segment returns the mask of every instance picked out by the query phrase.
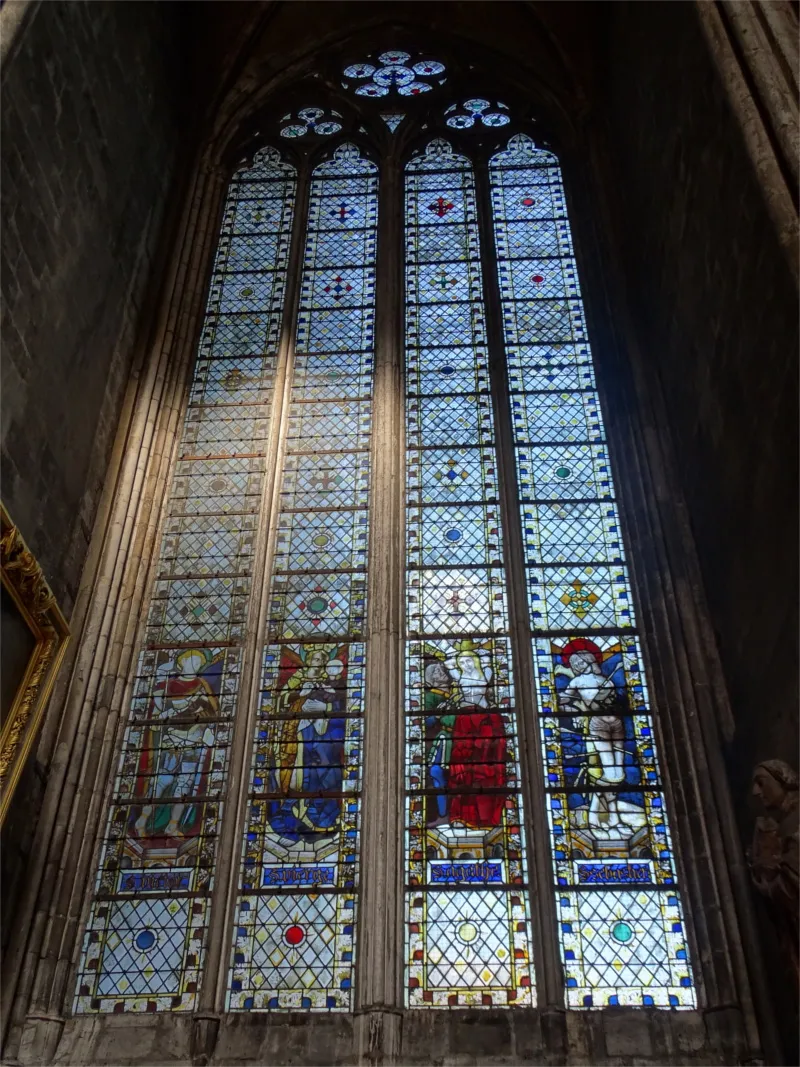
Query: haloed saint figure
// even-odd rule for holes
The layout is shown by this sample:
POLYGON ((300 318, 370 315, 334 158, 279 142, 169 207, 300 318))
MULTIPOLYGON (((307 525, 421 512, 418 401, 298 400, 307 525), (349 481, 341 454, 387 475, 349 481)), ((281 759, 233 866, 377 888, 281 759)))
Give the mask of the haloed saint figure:
POLYGON ((636 849, 636 834, 646 823, 643 794, 636 789, 642 785, 634 723, 628 701, 621 650, 616 643, 602 649, 594 640, 579 637, 567 642, 563 647, 553 645, 555 683, 559 716, 558 720, 565 786, 574 790, 569 796, 570 821, 575 830, 573 846, 579 853, 594 854, 593 842, 605 842, 600 851, 607 851, 616 843, 622 855, 643 852, 636 849))
POLYGON ((455 854, 453 848, 463 848, 470 858, 483 858, 490 854, 485 833, 501 826, 505 799, 507 742, 502 714, 493 704, 491 645, 464 639, 446 643, 448 648, 424 647, 424 701, 426 732, 428 788, 435 792, 427 801, 426 822, 429 831, 439 830, 438 834, 428 834, 429 842, 438 841, 443 856, 455 854))
POLYGON ((347 658, 347 645, 321 645, 283 646, 276 689, 274 712, 277 720, 269 762, 269 792, 281 798, 269 802, 267 818, 272 829, 283 842, 315 849, 315 844, 338 829, 343 783, 347 658))
POLYGON ((144 804, 132 808, 129 823, 129 837, 147 841, 146 852, 159 851, 165 859, 180 846, 180 842, 199 833, 202 820, 202 805, 195 801, 208 792, 207 781, 211 766, 215 734, 211 721, 218 719, 222 659, 203 649, 186 649, 178 652, 165 652, 159 666, 148 710, 133 792, 144 804))

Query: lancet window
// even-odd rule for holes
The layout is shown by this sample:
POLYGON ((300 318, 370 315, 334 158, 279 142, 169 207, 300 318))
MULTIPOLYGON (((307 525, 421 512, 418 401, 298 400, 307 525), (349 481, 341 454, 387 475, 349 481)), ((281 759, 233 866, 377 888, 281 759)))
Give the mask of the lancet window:
POLYGON ((512 109, 489 93, 414 112, 413 96, 438 98, 450 72, 436 56, 384 51, 343 67, 343 96, 283 109, 270 139, 230 181, 147 610, 77 967, 75 1013, 192 1011, 203 1005, 227 1011, 354 1011, 358 1006, 361 897, 372 874, 361 853, 369 730, 396 731, 404 756, 393 827, 382 847, 397 855, 394 890, 402 899, 403 953, 392 960, 409 1010, 534 1007, 543 974, 557 967, 565 1008, 694 1007, 696 995, 653 717, 557 156, 520 130, 512 109), (371 655, 370 634, 383 633, 392 590, 404 597, 404 626, 390 654, 405 680, 402 707, 392 697, 389 665, 371 655), (393 404, 405 431, 391 443, 406 472, 401 482, 374 483, 376 424, 393 404), (394 575, 374 566, 373 548, 392 514, 404 514, 404 559, 394 575), (377 400, 373 385, 397 348, 404 352, 402 390, 377 400), (406 265, 402 289, 384 283, 378 265, 393 259, 406 265), (387 688, 369 705, 366 682, 386 672, 387 688), (403 98, 403 113, 381 110, 393 94, 403 98), (212 928, 219 960, 207 966, 212 928), (370 113, 348 111, 354 95, 370 113), (400 227, 380 222, 401 211, 400 227))

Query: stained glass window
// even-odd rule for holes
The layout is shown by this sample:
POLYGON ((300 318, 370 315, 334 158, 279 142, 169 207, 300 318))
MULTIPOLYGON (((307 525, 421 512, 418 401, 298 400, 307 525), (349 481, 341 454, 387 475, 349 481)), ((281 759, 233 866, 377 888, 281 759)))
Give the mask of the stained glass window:
POLYGON ((496 443, 488 376, 483 294, 472 167, 443 141, 434 141, 423 155, 412 160, 406 171, 407 503, 407 693, 406 974, 407 1004, 414 1007, 484 1007, 534 1004, 526 866, 517 749, 517 735, 498 497, 496 443))
POLYGON ((395 91, 402 96, 418 96, 433 89, 433 79, 439 84, 444 83, 445 65, 438 60, 419 57, 414 58, 410 53, 398 50, 392 50, 381 53, 371 61, 350 64, 342 73, 347 80, 342 84, 347 88, 353 86, 357 96, 376 98, 384 97, 395 91))
POLYGON ((254 536, 260 508, 277 347, 282 324, 286 266, 296 177, 273 149, 265 149, 230 184, 177 464, 174 474, 118 769, 113 785, 94 897, 82 947, 74 1011, 87 1012, 191 1011, 195 1006, 204 959, 219 828, 224 809, 229 748, 238 699, 238 682, 251 587, 254 536))
POLYGON ((378 179, 377 167, 345 144, 313 173, 301 287, 291 401, 289 408, 266 647, 263 652, 262 690, 257 719, 229 999, 230 1009, 346 1010, 351 1007, 355 944, 365 649, 369 484, 378 179))
MULTIPOLYGON (((405 574, 373 570, 372 622, 368 623, 368 548, 385 540, 402 490, 395 484, 375 488, 394 504, 370 511, 378 200, 378 166, 342 138, 343 115, 326 107, 307 107, 283 115, 273 128, 302 158, 303 217, 293 221, 296 173, 274 148, 264 149, 231 180, 154 575, 79 964, 75 1008, 78 1013, 193 1011, 199 1004, 213 893, 233 902, 214 912, 225 955, 213 999, 229 1011, 353 1011, 360 883, 359 846, 368 636, 388 598, 385 583, 405 583, 404 679, 405 746, 403 872, 405 940, 401 959, 407 1008, 509 1008, 536 1004, 531 936, 532 882, 550 880, 530 864, 526 818, 550 833, 556 930, 542 930, 554 955, 558 937, 569 1009, 619 1006, 693 1007, 696 997, 638 632, 557 158, 520 134, 478 171, 445 140, 434 139, 405 166, 405 290, 383 289, 387 309, 405 298, 405 574), (544 796, 520 777, 542 760, 544 796), (332 155, 313 169, 308 154, 329 136, 332 155), (502 318, 487 339, 486 297, 502 318), (251 598, 253 573, 266 573, 264 595, 251 598), (221 851, 231 880, 215 882, 221 851)), ((358 96, 416 95, 443 81, 443 63, 389 50, 344 70, 358 96)), ((477 95, 449 106, 439 120, 449 139, 511 122, 507 105, 477 95)), ((359 101, 382 143, 414 115, 359 101)), ((366 718, 401 728, 393 701, 379 693, 366 718)), ((400 396, 376 401, 399 415, 400 396)))
POLYGON ((493 105, 490 101, 482 98, 471 98, 458 105, 452 105, 446 111, 446 125, 456 129, 468 129, 478 125, 493 127, 507 125, 510 121, 507 105, 499 102, 493 105))
POLYGON ((391 133, 394 133, 405 117, 403 113, 382 113, 380 116, 388 127, 391 133))
POLYGON ((338 132, 342 129, 340 112, 330 111, 316 107, 309 107, 298 110, 294 119, 291 114, 284 116, 281 122, 288 123, 280 128, 280 136, 287 138, 297 138, 313 133, 319 136, 330 136, 338 132))
POLYGON ((560 939, 568 1008, 638 1005, 693 1007, 696 1001, 658 758, 604 429, 594 379, 560 170, 556 157, 519 134, 491 162, 492 199, 526 562, 526 577, 537 674, 538 701, 560 939))

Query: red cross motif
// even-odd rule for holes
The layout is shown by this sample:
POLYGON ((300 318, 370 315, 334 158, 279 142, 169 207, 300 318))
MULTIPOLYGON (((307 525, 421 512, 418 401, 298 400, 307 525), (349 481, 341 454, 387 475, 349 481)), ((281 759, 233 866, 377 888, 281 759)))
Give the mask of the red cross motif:
POLYGON ((353 287, 349 283, 343 282, 343 280, 340 276, 336 276, 333 280, 333 284, 324 287, 324 292, 333 294, 334 299, 338 300, 347 293, 352 291, 353 287))
POLYGON ((321 475, 317 475, 312 479, 312 483, 315 488, 318 487, 326 491, 338 482, 338 478, 333 478, 328 470, 321 475))
POLYGON ((433 212, 440 218, 444 217, 448 212, 454 208, 454 203, 447 201, 444 197, 440 196, 433 203, 429 205, 429 209, 433 212))
POLYGON ((456 589, 447 600, 446 598, 446 603, 450 604, 454 613, 457 613, 459 610, 461 595, 456 589))
POLYGON ((335 217, 338 216, 340 221, 344 222, 348 216, 353 215, 356 211, 352 208, 348 207, 346 201, 342 201, 338 207, 331 210, 330 214, 335 217))

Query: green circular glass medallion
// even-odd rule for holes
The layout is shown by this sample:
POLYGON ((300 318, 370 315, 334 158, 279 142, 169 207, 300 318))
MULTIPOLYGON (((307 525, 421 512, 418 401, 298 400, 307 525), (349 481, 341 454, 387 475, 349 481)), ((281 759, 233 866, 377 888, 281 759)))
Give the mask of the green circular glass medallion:
POLYGON ((571 473, 571 469, 566 466, 560 466, 556 469, 555 473, 558 478, 564 479, 569 477, 571 473))
POLYGON ((612 937, 620 943, 625 943, 631 940, 633 936, 633 931, 631 926, 627 922, 619 921, 613 925, 611 931, 612 937))
POLYGON ((320 614, 326 610, 328 606, 327 602, 322 597, 314 597, 308 604, 308 609, 311 614, 320 614))

